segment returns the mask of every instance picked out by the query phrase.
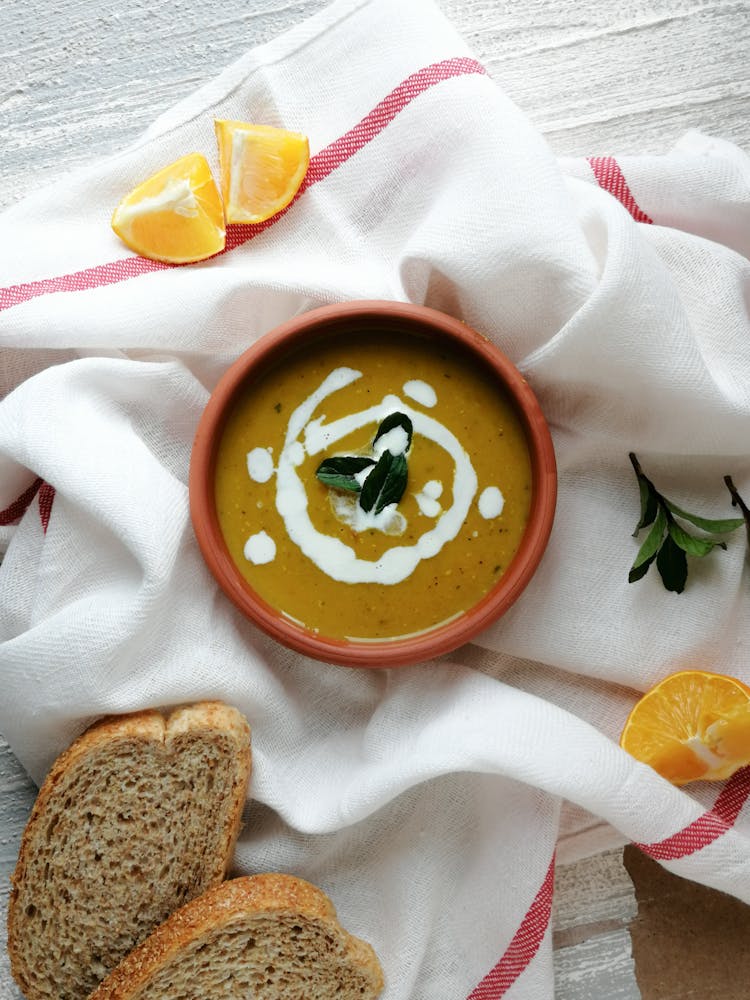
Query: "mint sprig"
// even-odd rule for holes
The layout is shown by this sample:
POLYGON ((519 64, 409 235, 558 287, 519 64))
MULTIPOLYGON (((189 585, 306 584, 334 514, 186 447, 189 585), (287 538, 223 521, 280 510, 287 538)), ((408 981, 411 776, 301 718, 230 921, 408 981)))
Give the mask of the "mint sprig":
POLYGON ((637 554, 628 576, 629 583, 633 583, 645 576, 652 563, 656 562, 657 569, 667 590, 680 593, 685 589, 688 571, 687 556, 703 558, 716 548, 726 549, 726 543, 719 539, 697 535, 687 530, 676 518, 700 528, 706 535, 715 536, 729 533, 746 523, 750 534, 750 510, 744 518, 712 519, 693 514, 678 506, 662 495, 643 471, 635 454, 631 452, 629 456, 637 478, 640 497, 640 517, 632 536, 648 527, 649 531, 637 554))
POLYGON ((397 428, 401 428, 405 436, 405 443, 402 451, 392 452, 389 447, 384 447, 377 460, 363 455, 345 456, 335 456, 324 460, 316 471, 317 478, 329 487, 359 494, 358 504, 363 511, 379 514, 388 506, 400 501, 406 489, 408 478, 408 471, 406 455, 412 445, 413 427, 411 419, 403 413, 393 412, 381 422, 373 440, 373 447, 385 435, 397 428), (356 476, 369 468, 370 470, 364 478, 356 476))

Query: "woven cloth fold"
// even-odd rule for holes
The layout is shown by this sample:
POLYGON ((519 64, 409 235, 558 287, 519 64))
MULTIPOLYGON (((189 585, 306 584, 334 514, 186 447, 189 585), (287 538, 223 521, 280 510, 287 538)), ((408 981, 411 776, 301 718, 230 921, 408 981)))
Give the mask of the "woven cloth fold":
POLYGON ((387 1000, 542 1000, 553 995, 550 918, 555 847, 572 855, 608 841, 590 833, 593 814, 613 843, 633 840, 668 868, 750 902, 750 777, 743 771, 723 785, 676 789, 619 749, 616 738, 638 694, 676 668, 695 666, 750 679, 750 596, 742 541, 692 567, 685 594, 668 593, 654 572, 628 586, 639 495, 627 454, 634 450, 667 495, 709 516, 732 516, 723 474, 750 496, 750 160, 734 146, 693 132, 663 156, 558 160, 428 0, 339 0, 307 22, 246 56, 162 118, 133 146, 22 202, 0 217, 0 539, 6 552, 0 571, 0 730, 37 782, 68 742, 99 714, 222 697, 245 712, 254 730, 253 801, 235 859, 240 871, 288 870, 322 886, 333 898, 344 926, 372 943, 384 964, 387 1000), (187 476, 193 433, 212 388, 229 363, 272 326, 316 305, 355 298, 395 299, 427 304, 459 317, 496 342, 532 384, 551 425, 559 467, 559 507, 550 544, 536 577, 508 614, 469 645, 441 661, 390 671, 351 671, 304 659, 259 634, 221 595, 201 559, 188 517, 187 476), (194 149, 215 162, 213 118, 257 120, 308 134, 313 158, 304 190, 290 208, 268 225, 237 227, 225 253, 190 268, 156 264, 128 253, 109 229, 111 210, 124 192, 163 165, 194 149))

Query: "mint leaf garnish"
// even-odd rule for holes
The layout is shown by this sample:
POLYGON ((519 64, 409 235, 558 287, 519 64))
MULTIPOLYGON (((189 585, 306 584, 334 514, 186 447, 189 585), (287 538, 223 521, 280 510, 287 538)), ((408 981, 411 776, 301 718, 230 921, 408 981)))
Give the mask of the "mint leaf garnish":
POLYGON ((365 469, 375 465, 375 460, 362 456, 338 456, 326 459, 322 462, 316 471, 316 476, 321 482, 330 487, 347 491, 360 493, 362 486, 355 474, 361 472, 365 469))
MULTIPOLYGON (((384 450, 377 460, 366 456, 335 456, 324 460, 316 471, 317 478, 329 487, 359 494, 359 505, 363 511, 378 514, 386 507, 400 501, 406 489, 408 478, 406 452, 410 449, 413 435, 413 424, 408 416, 397 411, 390 414, 380 423, 373 442, 373 447, 378 440, 397 428, 401 428, 406 436, 404 449, 395 454, 383 444, 384 450), (356 476, 366 469, 370 469, 362 483, 356 476)), ((403 435, 397 435, 400 445, 404 440, 403 435)))
POLYGON ((406 457, 402 454, 393 455, 390 451, 385 450, 375 466, 366 479, 359 497, 359 505, 366 512, 373 511, 377 515, 387 506, 400 501, 405 491, 408 478, 406 457))
POLYGON ((390 431, 397 427, 402 427, 407 436, 407 440, 406 447, 402 450, 405 452, 410 449, 413 435, 413 425, 411 419, 406 415, 399 412, 394 412, 386 417, 381 423, 377 431, 373 441, 373 445, 382 437, 390 431))

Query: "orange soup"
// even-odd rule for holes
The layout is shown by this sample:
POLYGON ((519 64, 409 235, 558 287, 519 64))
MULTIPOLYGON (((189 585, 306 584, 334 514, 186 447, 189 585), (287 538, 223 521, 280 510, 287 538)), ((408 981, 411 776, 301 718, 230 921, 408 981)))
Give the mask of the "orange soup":
POLYGON ((492 588, 510 564, 523 536, 531 501, 531 472, 528 448, 519 417, 492 374, 465 351, 419 336, 372 332, 356 337, 334 337, 292 353, 267 371, 235 400, 224 428, 217 456, 215 488, 218 519, 230 554, 253 589, 272 606, 306 628, 332 638, 393 638, 420 633, 466 612, 492 588))

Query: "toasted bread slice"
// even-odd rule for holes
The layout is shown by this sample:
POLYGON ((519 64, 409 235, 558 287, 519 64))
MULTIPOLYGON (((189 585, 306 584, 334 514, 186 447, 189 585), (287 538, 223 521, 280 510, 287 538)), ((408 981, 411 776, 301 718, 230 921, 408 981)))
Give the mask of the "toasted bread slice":
POLYGON ((42 787, 23 836, 9 904, 8 944, 13 974, 28 1000, 84 1000, 133 947, 147 937, 169 914, 225 877, 239 830, 251 764, 249 727, 239 711, 220 703, 208 702, 174 710, 167 718, 155 710, 102 720, 87 731, 57 759, 42 787))
POLYGON ((333 905, 322 891, 300 879, 288 875, 266 874, 233 879, 205 893, 173 914, 104 980, 89 1000, 229 1000, 373 1000, 384 987, 379 961, 370 945, 348 934, 338 923, 333 905))

